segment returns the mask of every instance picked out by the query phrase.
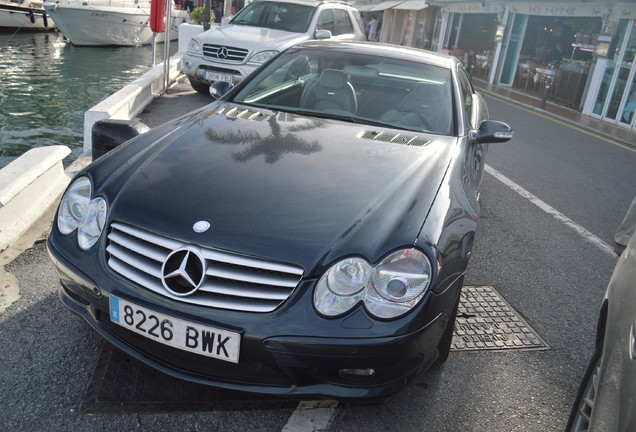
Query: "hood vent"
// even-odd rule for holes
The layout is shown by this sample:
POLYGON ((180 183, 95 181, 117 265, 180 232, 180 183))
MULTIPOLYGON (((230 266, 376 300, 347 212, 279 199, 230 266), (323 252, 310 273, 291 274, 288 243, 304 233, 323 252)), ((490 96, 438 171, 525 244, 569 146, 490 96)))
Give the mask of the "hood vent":
POLYGON ((252 111, 247 109, 243 109, 223 107, 216 114, 223 115, 228 118, 234 119, 235 118, 246 119, 254 121, 261 121, 268 120, 271 116, 256 111, 252 111))
POLYGON ((405 145, 422 147, 430 143, 430 140, 417 136, 413 136, 398 134, 384 132, 370 131, 366 130, 359 134, 358 138, 382 142, 392 143, 405 145))

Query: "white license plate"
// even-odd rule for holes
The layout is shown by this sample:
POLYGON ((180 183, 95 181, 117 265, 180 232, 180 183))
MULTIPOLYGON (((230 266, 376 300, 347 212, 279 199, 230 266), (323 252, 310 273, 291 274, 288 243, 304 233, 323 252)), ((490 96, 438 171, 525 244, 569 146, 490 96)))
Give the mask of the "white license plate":
POLYGON ((190 352, 238 364, 241 335, 237 333, 201 325, 169 316, 156 312, 111 295, 110 300, 110 317, 111 321, 157 342, 190 352))
POLYGON ((204 78, 208 81, 213 81, 211 82, 220 81, 225 81, 231 83, 233 83, 233 75, 228 74, 216 73, 217 72, 204 71, 204 78))

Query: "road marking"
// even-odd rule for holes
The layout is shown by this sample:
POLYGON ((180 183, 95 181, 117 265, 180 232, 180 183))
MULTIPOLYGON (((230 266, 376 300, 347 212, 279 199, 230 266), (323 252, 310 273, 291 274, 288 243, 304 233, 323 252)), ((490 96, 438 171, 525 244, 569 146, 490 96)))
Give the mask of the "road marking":
POLYGON ((569 218, 511 180, 487 164, 484 170, 517 193, 528 200, 539 208, 567 226, 573 229, 587 241, 598 247, 602 251, 608 255, 615 258, 617 256, 612 247, 586 229, 579 225, 569 218))
POLYGON ((632 152, 636 152, 636 148, 625 145, 615 140, 610 139, 601 135, 596 134, 575 126, 569 123, 558 120, 551 116, 545 115, 534 110, 522 107, 516 104, 490 94, 484 95, 502 103, 512 106, 521 110, 535 115, 542 118, 546 119, 588 135, 624 149, 632 152))
POLYGON ((323 401, 301 401, 281 432, 316 432, 325 431, 335 416, 337 405, 337 401, 329 400, 323 401))

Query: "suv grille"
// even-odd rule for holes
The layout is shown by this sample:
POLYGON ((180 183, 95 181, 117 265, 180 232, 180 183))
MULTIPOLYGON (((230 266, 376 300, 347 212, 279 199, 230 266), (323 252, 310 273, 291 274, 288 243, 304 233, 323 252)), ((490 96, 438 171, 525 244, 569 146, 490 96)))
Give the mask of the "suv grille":
POLYGON ((210 307, 251 312, 269 312, 275 309, 287 299, 301 280, 304 270, 296 265, 283 264, 210 248, 200 247, 149 232, 136 227, 118 222, 113 222, 108 233, 107 256, 108 264, 111 269, 125 278, 149 290, 178 301, 210 307), (171 252, 185 246, 197 248, 207 264, 206 275, 202 285, 193 294, 186 296, 174 296, 162 284, 162 265, 171 252))
POLYGON ((217 60, 230 63, 240 63, 244 61, 248 53, 248 50, 244 49, 230 47, 219 45, 207 44, 203 44, 203 48, 202 51, 205 58, 217 60))

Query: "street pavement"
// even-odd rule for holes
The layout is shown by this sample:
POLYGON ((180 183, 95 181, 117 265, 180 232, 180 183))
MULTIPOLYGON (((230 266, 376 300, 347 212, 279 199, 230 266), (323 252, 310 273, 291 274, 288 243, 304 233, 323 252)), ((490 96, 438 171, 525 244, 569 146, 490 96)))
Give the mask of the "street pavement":
MULTIPOLYGON (((486 96, 492 118, 510 123, 516 135, 509 143, 491 145, 487 160, 490 173, 484 174, 481 198, 482 214, 472 259, 466 277, 466 284, 493 286, 549 345, 548 351, 454 352, 443 366, 436 366, 404 391, 373 404, 333 404, 326 424, 294 423, 299 411, 290 406, 274 407, 264 398, 251 401, 248 407, 192 411, 132 412, 124 407, 117 413, 87 415, 79 410, 102 348, 102 340, 87 324, 67 310, 56 297, 59 285, 45 248, 46 227, 52 214, 30 233, 32 238, 0 257, 6 273, 0 294, 6 293, 12 285, 19 298, 0 313, 0 429, 18 431, 116 430, 217 431, 295 431, 303 430, 354 431, 562 431, 593 346, 596 321, 605 289, 617 257, 599 244, 612 245, 612 236, 636 191, 636 149, 606 138, 601 139, 575 127, 532 112, 507 100, 486 96)), ((153 127, 174 117, 174 113, 197 108, 211 101, 207 96, 192 93, 186 84, 179 85, 141 116, 141 120, 153 127)))

